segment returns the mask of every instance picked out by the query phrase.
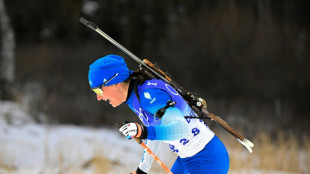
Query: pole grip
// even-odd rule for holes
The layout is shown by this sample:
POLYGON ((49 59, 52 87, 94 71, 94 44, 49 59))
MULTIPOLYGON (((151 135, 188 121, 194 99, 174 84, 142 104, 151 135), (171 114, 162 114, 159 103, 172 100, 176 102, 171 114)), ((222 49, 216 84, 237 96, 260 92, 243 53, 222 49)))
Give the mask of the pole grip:
POLYGON ((143 143, 142 142, 142 140, 135 137, 133 139, 139 144, 143 143))

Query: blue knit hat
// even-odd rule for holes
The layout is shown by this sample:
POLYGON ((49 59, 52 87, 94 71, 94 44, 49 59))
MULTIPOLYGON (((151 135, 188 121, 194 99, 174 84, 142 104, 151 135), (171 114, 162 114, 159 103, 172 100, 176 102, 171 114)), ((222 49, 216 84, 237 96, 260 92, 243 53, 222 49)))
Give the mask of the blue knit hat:
POLYGON ((130 77, 131 72, 127 67, 126 63, 122 57, 115 55, 108 55, 106 56, 98 59, 93 63, 89 66, 88 80, 91 87, 92 88, 98 87, 102 85, 105 82, 118 73, 119 74, 105 85, 108 86, 122 82, 126 80, 130 77))

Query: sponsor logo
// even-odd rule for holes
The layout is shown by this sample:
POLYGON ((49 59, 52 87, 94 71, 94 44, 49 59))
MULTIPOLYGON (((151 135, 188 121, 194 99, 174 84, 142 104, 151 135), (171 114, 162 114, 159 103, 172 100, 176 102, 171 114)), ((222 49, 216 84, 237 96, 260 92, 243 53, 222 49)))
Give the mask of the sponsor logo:
POLYGON ((150 103, 150 104, 154 104, 152 103, 156 101, 156 98, 153 98, 150 103))
POLYGON ((153 83, 148 81, 147 85, 150 85, 157 86, 157 82, 155 82, 153 83))
POLYGON ((146 99, 150 99, 151 101, 151 97, 150 93, 146 92, 145 91, 144 96, 146 99))
POLYGON ((103 82, 104 83, 107 81, 104 77, 103 82))
POLYGON ((180 95, 178 93, 174 88, 167 84, 165 84, 166 87, 168 91, 175 95, 180 95))
POLYGON ((135 109, 134 109, 137 114, 139 118, 145 126, 149 126, 148 117, 147 116, 142 109, 143 108, 139 108, 139 111, 138 111, 135 109))

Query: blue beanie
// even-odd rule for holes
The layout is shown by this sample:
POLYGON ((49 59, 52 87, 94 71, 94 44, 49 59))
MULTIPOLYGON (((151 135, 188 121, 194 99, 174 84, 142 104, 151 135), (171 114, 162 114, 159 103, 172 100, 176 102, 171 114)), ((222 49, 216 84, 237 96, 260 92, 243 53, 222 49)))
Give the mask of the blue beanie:
POLYGON ((93 63, 89 66, 88 80, 91 87, 91 88, 98 87, 115 75, 117 73, 119 74, 109 82, 108 82, 106 86, 108 86, 122 82, 128 79, 130 76, 131 71, 128 70, 126 63, 122 57, 115 55, 108 55, 106 56, 98 59, 93 63))

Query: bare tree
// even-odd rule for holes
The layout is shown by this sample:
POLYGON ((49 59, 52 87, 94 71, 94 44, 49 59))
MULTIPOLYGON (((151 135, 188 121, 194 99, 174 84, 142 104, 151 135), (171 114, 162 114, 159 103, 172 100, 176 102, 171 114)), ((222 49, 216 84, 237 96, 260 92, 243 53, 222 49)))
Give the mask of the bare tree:
POLYGON ((10 20, 8 15, 6 11, 4 0, 0 0, 0 23, 1 33, 0 37, 1 39, 0 45, 1 43, 1 48, 0 53, 1 51, 0 64, 0 99, 2 100, 6 100, 11 98, 11 92, 10 87, 13 82, 14 82, 15 76, 15 52, 14 54, 15 44, 14 33, 11 25, 10 24, 10 20))

